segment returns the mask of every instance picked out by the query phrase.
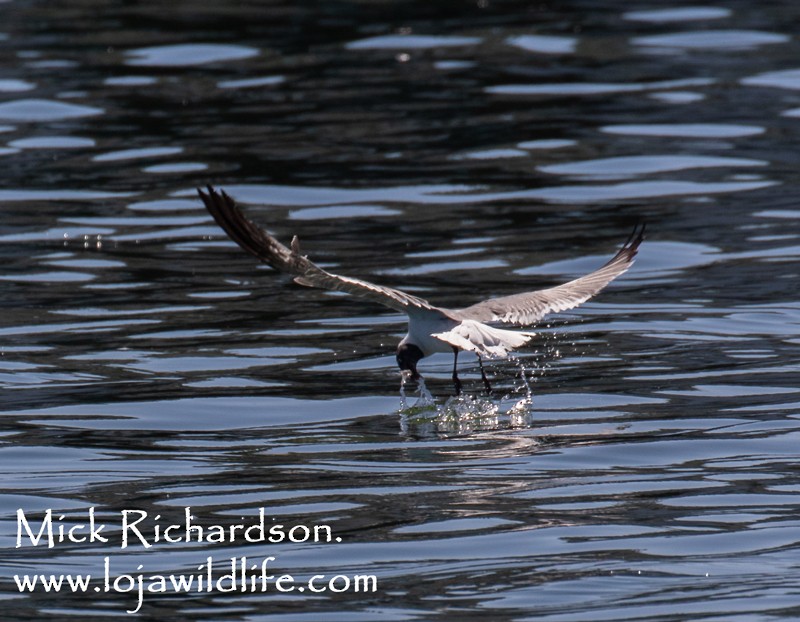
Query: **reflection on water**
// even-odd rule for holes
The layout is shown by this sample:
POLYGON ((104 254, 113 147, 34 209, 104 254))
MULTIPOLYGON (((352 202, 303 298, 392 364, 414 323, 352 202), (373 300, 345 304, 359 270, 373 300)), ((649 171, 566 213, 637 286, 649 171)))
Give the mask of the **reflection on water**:
POLYGON ((179 44, 135 49, 127 51, 128 59, 125 63, 132 66, 177 67, 199 65, 250 58, 259 54, 257 49, 238 45, 200 44, 179 44))
POLYGON ((612 3, 340 3, 323 7, 303 3, 253 2, 215 7, 191 0, 178 6, 152 3, 0 3, 0 156, 4 165, 0 227, 0 510, 4 620, 126 619, 136 595, 111 591, 20 593, 11 578, 18 573, 102 573, 105 556, 116 573, 193 573, 210 555, 216 563, 273 556, 275 575, 376 575, 377 593, 145 593, 141 612, 146 619, 397 620, 742 620, 797 618, 797 480, 800 233, 796 195, 798 44, 790 27, 800 16, 792 2, 746 2, 724 7, 612 3), (594 269, 612 255, 637 222, 647 221, 648 233, 635 267, 589 304, 548 320, 520 358, 486 365, 495 391, 487 397, 475 358, 459 360, 465 394, 452 398, 452 356, 425 359, 426 386, 403 386, 393 357, 405 318, 338 294, 301 288, 255 262, 227 240, 198 202, 195 189, 209 183, 225 188, 260 222, 283 238, 297 233, 307 254, 329 269, 403 288, 449 307, 557 283, 594 269), (331 524, 341 543, 161 542, 150 548, 120 549, 120 512, 128 507, 180 523, 188 506, 202 524, 234 525, 264 510, 277 524, 331 524), (15 547, 17 508, 84 521, 92 506, 114 541, 15 547))
POLYGON ((681 50, 691 49, 716 50, 746 50, 753 49, 766 45, 785 43, 791 39, 786 35, 768 32, 740 30, 717 30, 686 33, 671 33, 633 38, 632 43, 636 45, 664 48, 677 48, 681 50))
POLYGON ((623 19, 638 21, 659 23, 674 22, 703 21, 721 19, 730 17, 732 13, 730 9, 719 7, 697 6, 684 7, 661 9, 654 9, 631 11, 622 14, 623 19))
POLYGON ((706 78, 633 83, 595 83, 591 82, 538 84, 521 84, 492 86, 485 89, 487 93, 501 95, 577 96, 598 96, 615 94, 632 93, 647 91, 709 86, 714 82, 706 78))
POLYGON ((741 167, 757 167, 766 165, 766 162, 739 158, 669 155, 652 155, 650 156, 632 156, 608 158, 540 167, 541 172, 563 175, 577 175, 589 177, 622 178, 688 169, 698 169, 720 167, 730 168, 741 167))
POLYGON ((41 99, 21 99, 0 103, 0 120, 15 122, 52 122, 103 114, 103 109, 95 107, 41 99))
POLYGON ((481 42, 481 38, 456 36, 434 36, 403 34, 399 35, 388 35, 378 36, 351 42, 345 45, 345 49, 356 50, 418 50, 468 46, 476 45, 481 42))
POLYGON ((732 138, 756 135, 764 133, 765 129, 763 127, 732 124, 710 123, 672 123, 670 124, 626 124, 612 125, 601 128, 602 131, 614 134, 641 136, 696 138, 732 138))

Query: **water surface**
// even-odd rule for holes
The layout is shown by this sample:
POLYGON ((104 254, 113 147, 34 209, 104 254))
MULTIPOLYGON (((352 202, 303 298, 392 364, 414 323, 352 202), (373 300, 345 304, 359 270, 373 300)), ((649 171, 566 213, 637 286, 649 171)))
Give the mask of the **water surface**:
POLYGON ((800 17, 797 5, 776 1, 664 8, 656 3, 344 3, 313 7, 275 1, 212 8, 192 0, 174 8, 160 3, 1 3, 0 155, 5 170, 0 195, 0 413, 0 527, 4 620, 115 620, 136 607, 136 590, 104 590, 19 593, 13 575, 64 572, 111 576, 197 573, 210 556, 219 579, 232 558, 269 564, 276 575, 376 576, 376 592, 147 592, 138 617, 162 620, 327 620, 748 621, 798 618, 800 388, 798 384, 800 229, 797 224, 798 42, 790 28, 800 17), (222 186, 279 237, 300 236, 304 252, 328 269, 400 287, 447 307, 559 283, 600 266, 643 220, 649 231, 635 267, 593 302, 547 321, 517 360, 489 364, 496 395, 486 398, 474 358, 459 357, 467 398, 450 402, 451 356, 435 356, 421 365, 435 403, 402 406, 393 348, 406 330, 402 316, 341 295, 305 289, 255 262, 226 239, 196 198, 195 187, 222 186), (183 522, 187 506, 199 524, 228 526, 257 520, 262 506, 269 525, 329 525, 340 542, 164 542, 120 548, 122 511, 146 512, 163 525, 183 522), (18 508, 40 521, 47 508, 68 527, 86 520, 91 506, 111 541, 15 547, 18 508))

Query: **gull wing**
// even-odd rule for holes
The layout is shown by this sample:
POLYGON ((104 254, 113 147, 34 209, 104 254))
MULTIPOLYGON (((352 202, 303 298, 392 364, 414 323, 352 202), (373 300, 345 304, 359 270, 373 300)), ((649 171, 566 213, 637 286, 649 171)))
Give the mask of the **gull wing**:
POLYGON ((631 266, 644 235, 645 225, 634 229, 630 237, 614 257, 599 269, 582 277, 558 286, 546 289, 491 299, 455 311, 459 317, 484 322, 496 322, 529 325, 538 321, 549 313, 562 311, 573 308, 585 302, 622 274, 631 266))
POLYGON ((242 248, 279 271, 292 275, 295 282, 301 285, 344 292, 373 301, 398 311, 405 312, 411 307, 438 310, 425 300, 398 290, 327 272, 301 254, 297 237, 293 238, 290 249, 284 245, 245 216, 232 198, 223 191, 217 192, 212 186, 207 186, 207 192, 198 189, 198 194, 215 220, 234 242, 242 248))

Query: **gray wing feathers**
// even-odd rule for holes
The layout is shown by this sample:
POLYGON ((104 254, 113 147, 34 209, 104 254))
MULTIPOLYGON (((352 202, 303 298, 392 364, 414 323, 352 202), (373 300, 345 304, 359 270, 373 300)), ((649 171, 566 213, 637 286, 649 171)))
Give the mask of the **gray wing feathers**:
POLYGON ((206 193, 198 188, 198 194, 215 220, 234 242, 248 252, 277 270, 294 276, 294 281, 301 285, 344 292, 382 304, 398 311, 405 312, 409 306, 428 309, 435 308, 426 301, 398 290, 373 284, 362 280, 341 276, 325 271, 301 254, 299 242, 296 235, 288 248, 245 216, 232 198, 223 191, 219 193, 209 185, 206 193))
POLYGON ((550 313, 562 311, 573 308, 585 302, 600 291, 614 279, 622 274, 631 266, 644 235, 645 226, 636 227, 628 240, 613 258, 596 271, 564 284, 546 289, 486 300, 466 308, 457 310, 460 317, 483 322, 497 322, 527 325, 537 322, 550 313))

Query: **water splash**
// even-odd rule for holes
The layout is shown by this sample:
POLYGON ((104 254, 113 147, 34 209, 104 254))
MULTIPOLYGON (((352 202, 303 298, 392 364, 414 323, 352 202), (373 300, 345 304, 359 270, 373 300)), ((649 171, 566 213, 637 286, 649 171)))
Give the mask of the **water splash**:
POLYGON ((420 377, 416 380, 412 381, 410 372, 406 371, 401 371, 401 384, 400 389, 401 403, 400 408, 402 412, 413 411, 422 411, 429 410, 436 407, 435 399, 427 388, 424 378, 420 377), (405 386, 410 382, 415 382, 419 391, 419 396, 412 407, 408 406, 405 386))
POLYGON ((493 429, 500 427, 500 404, 492 401, 491 399, 462 393, 457 396, 450 397, 442 406, 437 408, 436 425, 439 432, 462 434, 478 430, 493 429))
POLYGON ((416 382, 419 394, 414 404, 410 406, 406 386, 411 381, 410 374, 404 372, 401 378, 400 397, 401 433, 406 434, 413 428, 414 432, 425 436, 441 434, 467 434, 475 431, 524 427, 530 427, 532 420, 533 391, 523 361, 514 357, 512 360, 519 370, 518 376, 522 381, 521 385, 513 387, 511 392, 498 397, 477 395, 465 393, 447 398, 443 403, 438 403, 426 386, 424 379, 420 378, 416 382))
POLYGON ((534 387, 564 354, 562 348, 573 349, 577 347, 576 342, 564 343, 556 325, 549 323, 541 326, 539 347, 523 355, 510 355, 505 361, 517 369, 514 374, 506 367, 501 376, 515 378, 505 393, 499 392, 490 395, 463 393, 438 402, 426 387, 424 379, 412 380, 410 372, 402 371, 400 392, 401 433, 405 434, 412 430, 417 435, 429 436, 466 434, 479 431, 531 427, 533 423, 534 387), (406 388, 409 383, 417 388, 419 395, 410 407, 406 388))

